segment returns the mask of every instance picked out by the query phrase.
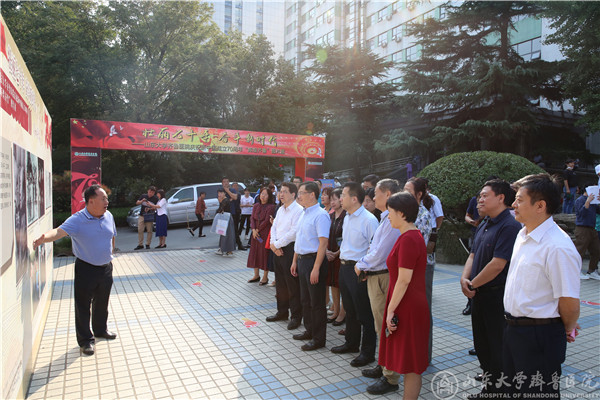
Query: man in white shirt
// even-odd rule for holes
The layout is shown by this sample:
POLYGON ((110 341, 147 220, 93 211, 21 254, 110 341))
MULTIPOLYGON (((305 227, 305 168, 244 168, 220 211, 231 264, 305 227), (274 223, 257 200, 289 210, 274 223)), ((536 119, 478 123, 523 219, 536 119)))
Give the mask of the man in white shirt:
POLYGON ((287 328, 290 330, 298 328, 302 319, 302 307, 300 297, 299 279, 291 274, 290 269, 294 254, 297 224, 303 209, 296 201, 297 188, 293 183, 283 182, 279 192, 282 203, 273 222, 270 233, 270 247, 274 254, 273 258, 275 273, 277 308, 277 313, 265 319, 269 322, 288 319, 288 310, 290 311, 291 319, 287 328))
POLYGON ((356 264, 367 252, 372 238, 378 226, 377 218, 362 206, 365 196, 365 192, 359 183, 349 182, 344 185, 340 200, 343 208, 347 213, 343 223, 342 240, 340 251, 340 257, 341 263, 339 275, 339 284, 346 315, 346 323, 345 344, 330 349, 334 353, 360 352, 359 356, 351 361, 351 366, 360 367, 374 361, 374 357, 377 337, 367 290, 367 284, 365 280, 358 281, 354 269, 356 264))
MULTIPOLYGON (((386 263, 387 258, 400 235, 400 230, 391 227, 388 217, 387 200, 392 194, 397 193, 400 189, 399 183, 392 179, 382 179, 376 184, 374 201, 377 208, 382 211, 381 220, 372 240, 367 253, 355 264, 355 271, 358 276, 363 270, 366 274, 368 295, 374 320, 374 327, 378 337, 381 333, 384 312, 386 306, 389 281, 389 273, 386 263)), ((369 378, 380 378, 383 374, 382 366, 378 365, 374 368, 362 370, 362 375, 369 378)))
POLYGON ((524 225, 516 238, 507 278, 503 302, 506 315, 506 327, 503 346, 503 368, 506 378, 503 383, 514 397, 525 393, 546 398, 560 398, 560 385, 561 365, 565 359, 567 342, 573 342, 579 328, 577 321, 580 309, 579 299, 580 285, 579 275, 582 261, 571 239, 554 221, 551 215, 559 210, 561 194, 558 184, 547 174, 528 175, 512 185, 518 191, 513 205, 516 220, 524 225))

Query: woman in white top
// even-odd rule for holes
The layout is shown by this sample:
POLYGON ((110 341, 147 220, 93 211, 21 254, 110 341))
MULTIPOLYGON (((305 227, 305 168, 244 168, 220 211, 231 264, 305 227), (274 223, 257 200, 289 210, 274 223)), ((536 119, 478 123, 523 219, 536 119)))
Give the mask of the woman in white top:
POLYGON ((159 245, 155 248, 167 248, 166 244, 167 228, 168 220, 166 212, 167 212, 166 205, 167 207, 167 202, 165 198, 165 193, 163 189, 158 189, 157 194, 159 200, 156 205, 150 207, 157 209, 155 221, 156 225, 156 235, 159 239, 159 245))
POLYGON ((238 235, 241 235, 243 228, 246 223, 245 239, 247 242, 250 229, 250 216, 251 218, 254 202, 254 198, 250 196, 250 191, 247 187, 244 191, 244 196, 242 196, 240 200, 241 216, 238 231, 238 235))

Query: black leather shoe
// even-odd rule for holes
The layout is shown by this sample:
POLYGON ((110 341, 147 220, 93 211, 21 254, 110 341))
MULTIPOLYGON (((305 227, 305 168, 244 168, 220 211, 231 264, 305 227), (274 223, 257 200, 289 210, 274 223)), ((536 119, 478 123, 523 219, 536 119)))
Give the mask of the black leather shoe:
POLYGON ((288 330, 292 330, 296 329, 300 326, 301 322, 301 319, 299 318, 295 319, 291 319, 287 327, 288 330))
POLYGON ((293 335, 293 339, 296 340, 310 340, 312 339, 312 335, 306 331, 304 333, 298 334, 293 335))
POLYGON ((477 381, 481 382, 483 379, 483 375, 484 374, 480 373, 478 374, 473 378, 477 381))
POLYGON ((140 245, 139 245, 135 248, 133 249, 136 250, 143 249, 144 247, 140 245))
POLYGON ((146 249, 150 249, 150 245, 146 245, 145 247, 146 249))
POLYGON ((362 370, 362 374, 364 377, 377 379, 383 376, 382 369, 381 365, 377 365, 376 367, 369 369, 362 370))
POLYGON ((118 334, 109 331, 105 331, 105 332, 99 335, 95 335, 96 338, 103 338, 108 340, 112 340, 116 339, 117 335, 118 334))
POLYGON ((323 343, 316 343, 312 340, 301 346, 301 349, 304 351, 310 351, 325 347, 325 344, 323 343))
POLYGON ((94 343, 87 343, 86 345, 82 347, 82 352, 87 355, 93 355, 95 351, 95 348, 94 343))
POLYGON ((371 394, 377 394, 379 395, 398 390, 399 386, 390 384, 385 377, 382 376, 376 383, 367 387, 367 392, 371 394))
POLYGON ((333 353, 340 354, 351 353, 355 353, 359 352, 359 348, 358 347, 354 348, 350 347, 348 344, 344 343, 343 345, 337 346, 332 348, 331 351, 333 353))
POLYGON ((470 315, 472 310, 471 309, 471 303, 470 303, 463 309, 462 314, 465 315, 470 315))
POLYGON ((280 314, 276 314, 266 318, 266 321, 269 322, 273 322, 283 320, 287 320, 289 316, 280 314))
POLYGON ((339 326, 345 323, 345 318, 341 321, 333 321, 332 324, 334 326, 339 326))
POLYGON ((474 349, 470 349, 468 352, 469 355, 476 356, 477 354, 476 350, 473 348, 474 349))
POLYGON ((353 367, 361 367, 366 365, 376 360, 374 358, 373 356, 366 356, 362 354, 360 354, 360 355, 351 361, 350 364, 353 367))

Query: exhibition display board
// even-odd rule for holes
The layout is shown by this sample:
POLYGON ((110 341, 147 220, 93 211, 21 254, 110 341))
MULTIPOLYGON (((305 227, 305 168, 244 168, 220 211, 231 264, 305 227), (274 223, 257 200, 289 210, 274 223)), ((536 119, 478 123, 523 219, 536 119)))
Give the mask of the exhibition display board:
POLYGON ((32 241, 52 228, 52 194, 51 119, 34 82, 4 21, 0 15, 0 59, 1 105, 0 191, 1 235, 0 303, 1 319, 0 339, 1 345, 1 374, 0 399, 24 398, 24 390, 28 382, 37 347, 40 340, 50 299, 52 283, 52 244, 48 243, 33 250, 32 241))

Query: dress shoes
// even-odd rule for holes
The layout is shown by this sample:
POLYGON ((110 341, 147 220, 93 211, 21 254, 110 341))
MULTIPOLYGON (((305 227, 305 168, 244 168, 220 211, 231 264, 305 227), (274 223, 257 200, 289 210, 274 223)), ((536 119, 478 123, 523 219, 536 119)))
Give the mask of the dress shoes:
POLYGON ((470 303, 463 309, 462 314, 465 315, 471 315, 472 310, 471 305, 471 303, 470 303))
POLYGON ((93 355, 95 351, 95 347, 94 343, 87 343, 86 345, 82 347, 82 350, 83 354, 89 355, 93 355))
POLYGON ((298 319, 291 319, 287 327, 288 330, 292 330, 296 329, 300 326, 301 322, 301 318, 296 318, 298 319))
POLYGON ((312 340, 301 346, 301 350, 306 351, 310 351, 325 347, 325 344, 323 343, 316 343, 312 340))
POLYGON ((288 319, 288 315, 276 314, 266 318, 266 321, 269 322, 273 322, 277 321, 286 320, 288 319))
POLYGON ((333 353, 340 354, 351 353, 355 353, 359 352, 359 348, 357 347, 353 347, 349 346, 346 342, 342 345, 338 346, 332 348, 331 351, 333 353))
POLYGON ((118 334, 109 331, 105 331, 105 332, 99 335, 95 335, 96 338, 103 338, 108 340, 112 340, 116 339, 117 335, 118 334))
POLYGON ((360 355, 351 361, 350 364, 353 367, 361 367, 366 365, 376 360, 373 356, 366 356, 362 354, 360 354, 360 355))
POLYGON ((476 356, 477 354, 476 350, 473 348, 474 349, 470 349, 468 352, 469 355, 476 356))
POLYGON ((339 326, 345 323, 345 317, 343 320, 339 321, 333 321, 332 324, 334 326, 339 326))
POLYGON ((393 385, 388 382, 386 377, 382 376, 376 383, 367 387, 367 392, 370 394, 375 394, 380 395, 398 390, 399 386, 397 384, 393 385))
POLYGON ((312 335, 306 331, 304 333, 298 334, 293 335, 293 339, 296 340, 310 340, 312 339, 312 335))
POLYGON ((145 248, 141 245, 138 245, 138 246, 133 249, 135 250, 139 250, 145 248))
POLYGON ((382 367, 378 364, 376 367, 369 369, 362 370, 362 374, 364 377, 377 379, 383 376, 382 367))

